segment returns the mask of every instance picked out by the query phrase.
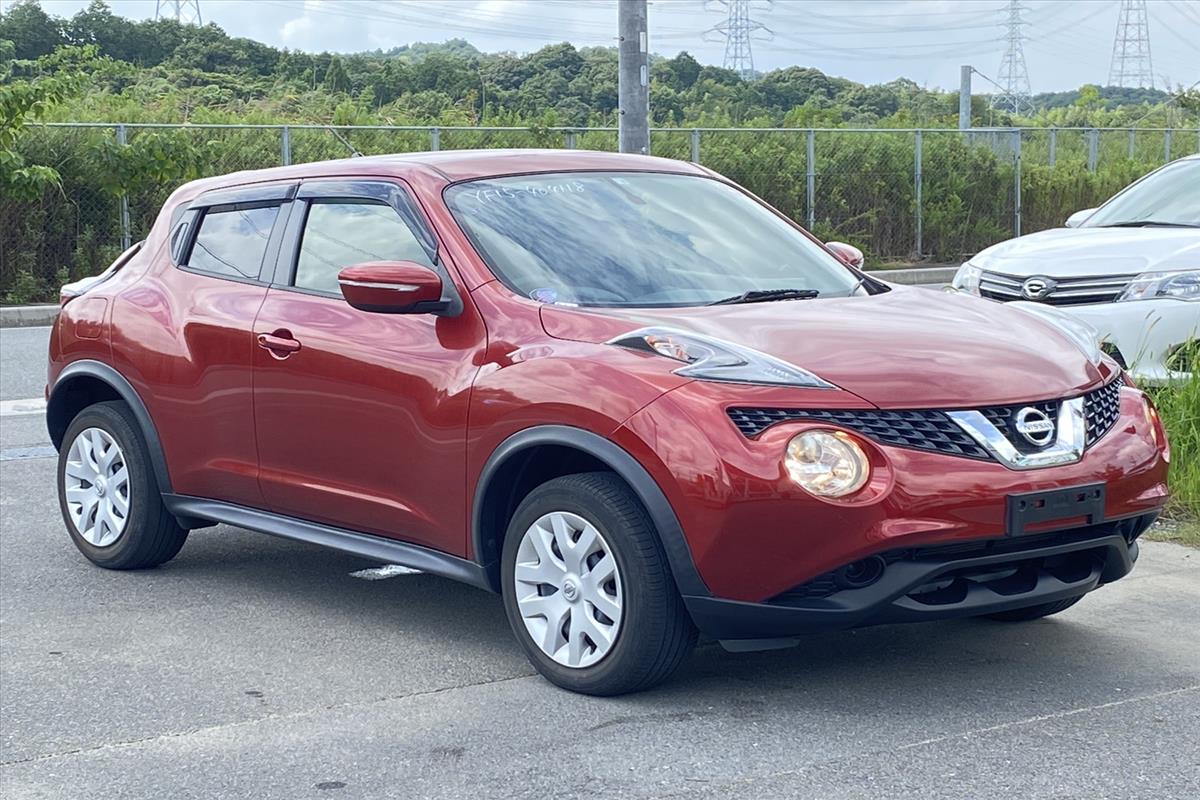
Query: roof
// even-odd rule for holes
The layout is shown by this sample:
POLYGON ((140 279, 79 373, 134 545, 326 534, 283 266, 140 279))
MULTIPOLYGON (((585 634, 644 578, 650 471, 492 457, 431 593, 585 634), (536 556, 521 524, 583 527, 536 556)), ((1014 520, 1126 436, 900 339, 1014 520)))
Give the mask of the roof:
POLYGON ((451 182, 489 177, 543 172, 608 170, 617 171, 651 171, 703 175, 709 174, 697 165, 679 160, 640 155, 580 150, 526 149, 495 149, 491 150, 452 150, 358 157, 239 172, 199 179, 183 186, 176 199, 186 199, 210 190, 263 182, 332 176, 371 176, 392 175, 403 178, 422 178, 451 182))

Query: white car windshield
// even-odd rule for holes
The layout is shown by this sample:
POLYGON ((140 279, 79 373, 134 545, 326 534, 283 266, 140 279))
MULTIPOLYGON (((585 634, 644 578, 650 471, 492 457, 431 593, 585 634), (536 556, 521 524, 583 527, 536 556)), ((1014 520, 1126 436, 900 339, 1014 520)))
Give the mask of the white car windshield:
POLYGON ((1152 173, 1112 198, 1087 219, 1081 227, 1200 227, 1200 159, 1189 159, 1170 164, 1152 173))
POLYGON ((451 186, 444 195, 454 216, 498 278, 517 293, 545 302, 595 306, 685 306, 727 302, 801 299, 855 294, 862 283, 856 274, 768 208, 733 187, 711 178, 673 174, 572 172, 476 180, 451 186))

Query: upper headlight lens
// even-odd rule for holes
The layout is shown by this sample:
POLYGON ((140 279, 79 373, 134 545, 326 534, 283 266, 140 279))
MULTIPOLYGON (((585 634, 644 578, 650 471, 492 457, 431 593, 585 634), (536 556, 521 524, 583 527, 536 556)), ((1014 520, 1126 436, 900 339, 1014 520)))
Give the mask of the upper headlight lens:
POLYGON ((870 465, 866 454, 853 438, 841 431, 810 430, 797 435, 789 441, 784 461, 790 477, 803 488, 813 494, 825 497, 840 497, 854 493, 866 484, 870 476, 870 465))
POLYGON ((980 282, 982 274, 982 269, 973 265, 968 262, 963 264, 959 269, 952 282, 952 287, 960 291, 972 294, 979 294, 980 282))
POLYGON ((1143 273, 1134 278, 1116 301, 1125 301, 1147 299, 1159 297, 1171 297, 1186 300, 1200 300, 1200 270, 1188 270, 1184 271, 1156 272, 1143 273))
POLYGON ((697 379, 728 382, 815 388, 834 388, 832 384, 801 368, 757 350, 707 336, 664 328, 651 327, 636 330, 612 340, 612 344, 655 353, 685 364, 674 371, 678 375, 697 379))

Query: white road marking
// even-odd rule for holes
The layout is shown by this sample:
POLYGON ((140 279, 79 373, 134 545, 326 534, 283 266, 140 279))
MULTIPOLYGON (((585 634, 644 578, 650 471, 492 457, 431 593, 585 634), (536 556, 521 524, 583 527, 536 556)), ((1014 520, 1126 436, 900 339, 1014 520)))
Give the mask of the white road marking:
POLYGON ((394 564, 391 564, 376 568, 365 569, 350 573, 350 576, 366 580, 381 580, 404 575, 421 574, 421 571, 400 565, 394 564))
POLYGON ((0 417, 44 414, 46 409, 46 401, 42 398, 24 399, 0 401, 0 417))

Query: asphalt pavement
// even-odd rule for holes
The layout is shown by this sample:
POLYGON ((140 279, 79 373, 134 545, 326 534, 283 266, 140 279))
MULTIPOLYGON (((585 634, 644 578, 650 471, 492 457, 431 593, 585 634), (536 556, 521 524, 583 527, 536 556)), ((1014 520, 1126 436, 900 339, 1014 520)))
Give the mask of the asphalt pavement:
POLYGON ((876 628, 810 637, 797 649, 737 656, 705 642, 669 683, 651 692, 615 699, 586 698, 560 691, 532 674, 509 631, 497 596, 425 574, 366 580, 352 574, 377 564, 224 526, 193 533, 178 558, 157 570, 122 574, 91 567, 71 546, 59 518, 42 417, 13 412, 14 402, 42 396, 46 329, 0 329, 0 458, 0 798, 36 798, 405 798, 614 797, 729 798, 1198 798, 1200 782, 1200 552, 1169 544, 1145 543, 1135 573, 1052 619, 1017 625, 974 620, 876 628))

